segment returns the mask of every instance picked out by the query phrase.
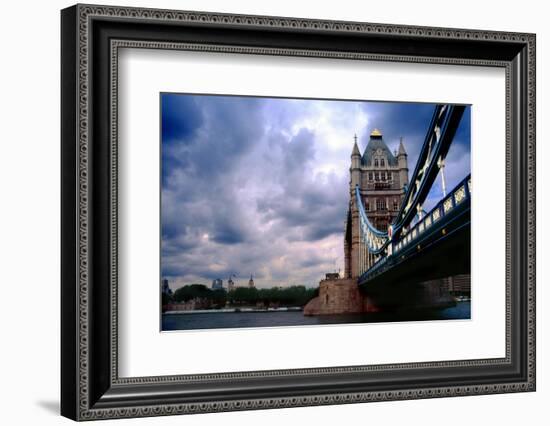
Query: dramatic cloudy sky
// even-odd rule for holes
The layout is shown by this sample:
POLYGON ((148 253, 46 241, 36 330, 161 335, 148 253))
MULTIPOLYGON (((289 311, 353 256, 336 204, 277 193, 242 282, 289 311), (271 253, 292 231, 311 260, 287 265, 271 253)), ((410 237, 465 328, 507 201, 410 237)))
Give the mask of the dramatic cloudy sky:
MULTIPOLYGON (((238 284, 244 284, 252 273, 258 287, 301 284, 315 287, 326 272, 343 269, 343 232, 349 194, 349 167, 354 133, 358 136, 359 147, 363 152, 371 130, 379 128, 392 151, 396 149, 401 136, 409 156, 409 168, 412 172, 435 106, 429 104, 307 100, 174 94, 161 94, 162 122, 162 189, 161 210, 162 246, 161 267, 163 277, 168 278, 172 288, 196 282, 208 284, 216 277, 225 280, 234 273, 238 284)), ((468 108, 447 158, 446 176, 449 189, 470 171, 470 108, 468 108)), ((442 195, 439 178, 429 197, 426 210, 442 195)))

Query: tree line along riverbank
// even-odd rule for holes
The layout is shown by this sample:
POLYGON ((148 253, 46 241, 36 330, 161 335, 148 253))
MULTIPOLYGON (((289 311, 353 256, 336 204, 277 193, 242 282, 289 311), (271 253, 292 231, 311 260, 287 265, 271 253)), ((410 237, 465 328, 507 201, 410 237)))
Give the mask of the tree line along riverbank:
POLYGON ((193 310, 200 309, 218 309, 230 307, 241 307, 245 306, 266 307, 302 307, 310 300, 318 295, 318 288, 308 288, 300 285, 285 287, 260 288, 250 287, 238 287, 228 291, 225 289, 212 289, 202 284, 190 284, 179 288, 170 295, 163 292, 162 299, 163 311, 172 310, 176 304, 179 309, 193 310))

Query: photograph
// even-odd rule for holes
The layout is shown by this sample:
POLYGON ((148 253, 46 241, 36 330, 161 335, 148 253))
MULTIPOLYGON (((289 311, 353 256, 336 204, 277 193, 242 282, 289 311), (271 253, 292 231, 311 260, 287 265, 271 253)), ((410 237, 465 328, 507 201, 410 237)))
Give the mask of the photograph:
POLYGON ((470 246, 471 166, 471 105, 373 100, 287 98, 195 93, 162 93, 159 100, 161 165, 160 170, 160 330, 167 331, 296 326, 438 320, 467 320, 471 319, 470 246))

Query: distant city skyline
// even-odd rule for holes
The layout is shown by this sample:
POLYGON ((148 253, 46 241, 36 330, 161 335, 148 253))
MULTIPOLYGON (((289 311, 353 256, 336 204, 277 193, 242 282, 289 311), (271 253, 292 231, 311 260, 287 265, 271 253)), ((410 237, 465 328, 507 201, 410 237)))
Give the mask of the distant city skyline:
MULTIPOLYGON (((349 168, 355 133, 362 153, 373 128, 379 129, 392 152, 397 149, 401 136, 408 155, 409 176, 413 170, 434 108, 434 104, 316 100, 175 94, 161 94, 162 124, 161 275, 168 280, 172 289, 188 284, 199 283, 209 286, 217 277, 226 283, 232 275, 236 285, 247 286, 248 279, 253 273, 255 286, 261 288, 292 285, 316 286, 325 273, 344 269, 343 229, 349 198, 349 168)), ((446 161, 445 176, 449 190, 470 171, 470 108, 467 109, 446 161)), ((424 206, 427 211, 441 198, 441 184, 438 178, 424 206)))

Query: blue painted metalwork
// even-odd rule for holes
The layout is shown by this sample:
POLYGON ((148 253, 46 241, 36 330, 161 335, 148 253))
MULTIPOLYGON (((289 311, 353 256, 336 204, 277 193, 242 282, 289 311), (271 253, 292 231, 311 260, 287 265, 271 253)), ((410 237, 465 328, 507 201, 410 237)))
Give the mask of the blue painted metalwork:
MULTIPOLYGON (((427 238, 445 228, 450 220, 453 220, 457 212, 463 213, 469 211, 471 202, 471 175, 468 175, 444 198, 428 213, 407 232, 397 240, 391 242, 392 246, 391 254, 382 258, 366 271, 359 278, 359 283, 362 284, 392 267, 394 267, 397 260, 401 261, 410 255, 415 253, 427 238)), ((466 225, 469 226, 469 220, 466 225)))
POLYGON ((355 186, 355 192, 356 202, 358 207, 361 230, 361 234, 362 242, 368 247, 371 254, 380 254, 387 246, 390 240, 387 232, 380 231, 370 222, 365 211, 360 193, 359 187, 355 186))
POLYGON ((388 238, 388 236, 387 232, 381 231, 372 225, 368 219, 368 218, 364 209, 360 194, 359 187, 356 185, 355 189, 356 201, 358 205, 359 211, 360 217, 361 215, 362 220, 364 220, 370 231, 377 236, 383 237, 384 238, 388 238))
MULTIPOLYGON (((355 187, 355 197, 359 212, 360 226, 360 243, 368 248, 368 253, 374 256, 374 264, 360 276, 375 272, 387 264, 388 258, 398 251, 431 225, 432 221, 436 221, 445 216, 446 208, 452 209, 455 205, 454 194, 442 200, 433 210, 408 231, 407 228, 417 213, 417 206, 424 202, 439 172, 439 161, 445 159, 465 109, 465 106, 443 105, 436 105, 420 154, 401 206, 395 220, 391 225, 392 229, 391 239, 388 233, 377 229, 370 222, 364 209, 359 187, 355 187)), ((463 183, 465 186, 466 196, 469 202, 470 177, 468 176, 457 188, 463 183)))
POLYGON ((409 224, 416 214, 416 206, 424 202, 439 172, 438 159, 445 158, 453 139, 466 106, 440 105, 436 105, 433 116, 429 127, 413 174, 410 179, 406 194, 400 209, 393 224, 395 234, 399 233, 401 229, 409 224))

